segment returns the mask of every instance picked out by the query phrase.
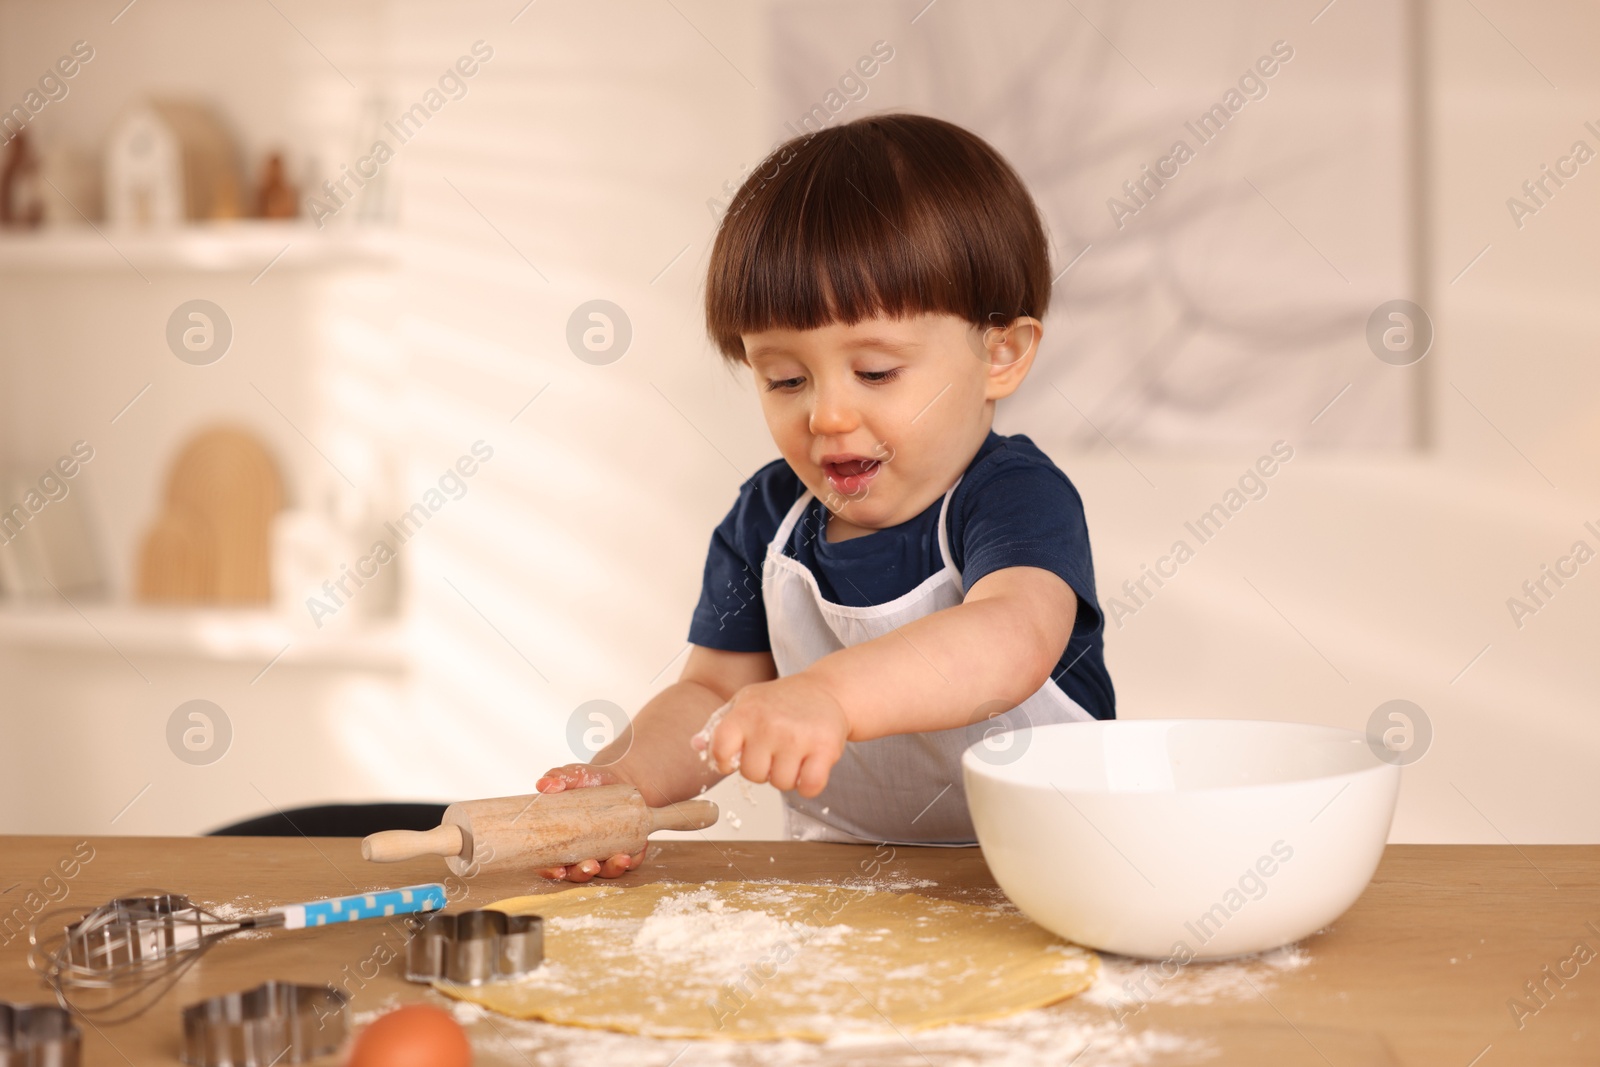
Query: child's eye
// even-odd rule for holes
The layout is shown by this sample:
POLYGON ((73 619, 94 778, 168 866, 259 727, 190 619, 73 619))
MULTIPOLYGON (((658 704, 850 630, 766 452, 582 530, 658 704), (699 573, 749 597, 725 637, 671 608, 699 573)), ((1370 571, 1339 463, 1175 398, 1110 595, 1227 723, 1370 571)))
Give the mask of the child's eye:
POLYGON ((786 379, 774 380, 769 379, 766 384, 767 391, 791 391, 803 384, 805 379, 800 377, 786 379))
POLYGON ((888 370, 880 371, 866 371, 858 372, 858 377, 867 383, 880 384, 895 380, 901 373, 900 367, 888 370))

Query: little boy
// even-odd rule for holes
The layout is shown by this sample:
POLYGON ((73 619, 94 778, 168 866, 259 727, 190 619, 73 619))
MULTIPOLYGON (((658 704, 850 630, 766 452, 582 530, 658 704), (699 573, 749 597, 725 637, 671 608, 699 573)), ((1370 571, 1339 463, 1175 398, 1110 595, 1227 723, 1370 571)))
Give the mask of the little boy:
MULTIPOLYGON (((707 331, 726 359, 750 373, 780 458, 750 477, 711 540, 683 675, 639 710, 630 730, 589 763, 552 769, 537 784, 541 791, 627 781, 654 807, 692 797, 733 771, 783 790, 788 835, 796 839, 953 845, 975 843, 958 765, 965 749, 994 730, 1115 716, 1083 507, 1073 484, 1027 437, 992 433, 995 404, 1018 389, 1036 357, 1052 283, 1046 241, 1037 209, 1015 172, 988 144, 960 127, 927 116, 869 116, 782 144, 742 186, 722 220, 711 255, 706 292, 707 331)), ((644 852, 593 859, 543 873, 575 882, 621 874, 641 862, 644 852)))

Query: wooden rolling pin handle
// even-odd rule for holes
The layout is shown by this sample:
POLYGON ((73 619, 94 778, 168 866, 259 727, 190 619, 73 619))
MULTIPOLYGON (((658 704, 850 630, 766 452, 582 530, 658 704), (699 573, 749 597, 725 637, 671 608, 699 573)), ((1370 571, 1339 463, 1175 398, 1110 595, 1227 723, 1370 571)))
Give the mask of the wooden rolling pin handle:
POLYGON ((648 834, 660 830, 678 830, 682 831, 703 829, 713 825, 718 821, 719 809, 714 802, 707 800, 692 800, 649 810, 652 822, 648 834))
POLYGON ((445 824, 426 831, 392 830, 375 833, 363 839, 361 850, 364 859, 376 862, 397 862, 430 855, 449 857, 461 856, 466 844, 460 827, 453 824, 445 824))

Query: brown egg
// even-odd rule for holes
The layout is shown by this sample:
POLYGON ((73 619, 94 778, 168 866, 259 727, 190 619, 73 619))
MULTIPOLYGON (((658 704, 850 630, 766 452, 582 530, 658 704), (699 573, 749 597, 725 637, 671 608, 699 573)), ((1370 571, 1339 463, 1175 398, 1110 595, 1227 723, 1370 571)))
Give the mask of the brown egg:
POLYGON ((358 1034, 347 1062, 348 1067, 470 1067, 473 1057, 471 1045, 463 1029, 448 1012, 428 1004, 413 1004, 400 1007, 379 1017, 358 1034))

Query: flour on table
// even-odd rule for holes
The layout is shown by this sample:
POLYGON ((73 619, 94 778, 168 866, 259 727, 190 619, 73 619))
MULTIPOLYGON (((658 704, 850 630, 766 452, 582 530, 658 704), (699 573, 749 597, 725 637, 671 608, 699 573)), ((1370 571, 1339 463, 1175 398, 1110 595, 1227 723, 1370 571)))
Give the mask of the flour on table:
MULTIPOLYGON (((223 921, 233 921, 267 912, 274 905, 246 903, 254 899, 247 895, 228 902, 206 904, 195 901, 198 907, 223 921)), ((228 935, 230 940, 253 940, 271 936, 271 931, 264 929, 245 929, 228 935)))
MULTIPOLYGON (((814 884, 836 886, 848 889, 895 893, 901 893, 937 887, 939 883, 932 879, 907 876, 895 877, 881 874, 875 877, 848 878, 840 880, 820 879, 814 884)), ((962 898, 988 906, 999 904, 1006 899, 997 890, 993 896, 997 899, 970 900, 976 893, 968 889, 962 898)))
POLYGON ((1139 1009, 1142 1004, 1181 1005, 1207 1005, 1219 1002, 1258 999, 1258 992, 1273 989, 1282 975, 1302 969, 1312 963, 1312 957, 1296 944, 1274 950, 1221 961, 1193 961, 1174 970, 1175 962, 1143 960, 1103 953, 1096 983, 1079 996, 1085 1002, 1113 1008, 1139 1009))
POLYGON ((357 1028, 363 1027, 400 1006, 401 1002, 398 996, 391 994, 379 1007, 367 1010, 351 1012, 350 1023, 357 1028))
POLYGON ((256 914, 266 910, 267 906, 245 904, 252 897, 242 896, 232 901, 211 904, 195 901, 197 906, 221 919, 231 921, 256 914))
POLYGON ((933 888, 937 887, 938 883, 932 879, 911 877, 875 879, 865 884, 876 891, 895 893, 904 893, 920 889, 933 888))

